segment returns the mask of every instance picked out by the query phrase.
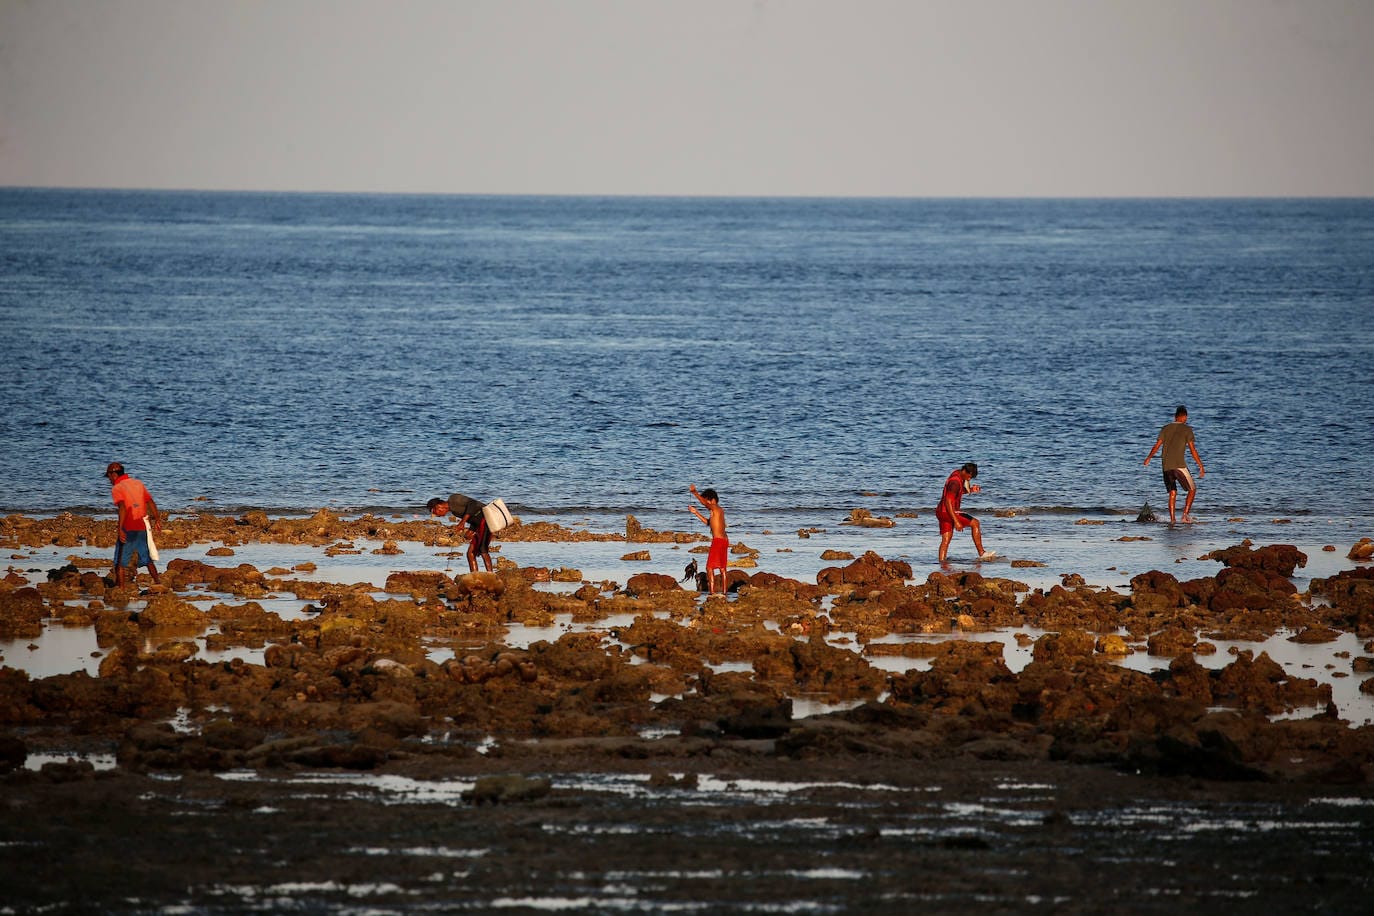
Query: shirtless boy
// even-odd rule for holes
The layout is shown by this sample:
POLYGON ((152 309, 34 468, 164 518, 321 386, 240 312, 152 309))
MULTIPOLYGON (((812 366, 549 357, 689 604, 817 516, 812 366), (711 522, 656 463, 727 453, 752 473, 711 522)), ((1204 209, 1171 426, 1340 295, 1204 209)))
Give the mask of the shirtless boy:
POLYGON ((689 486, 689 490, 709 512, 709 518, 698 510, 696 506, 689 506, 690 511, 710 527, 712 538, 707 561, 707 571, 710 594, 716 594, 716 570, 720 571, 720 593, 725 594, 729 544, 724 513, 719 504, 718 494, 711 487, 699 493, 694 484, 689 486))

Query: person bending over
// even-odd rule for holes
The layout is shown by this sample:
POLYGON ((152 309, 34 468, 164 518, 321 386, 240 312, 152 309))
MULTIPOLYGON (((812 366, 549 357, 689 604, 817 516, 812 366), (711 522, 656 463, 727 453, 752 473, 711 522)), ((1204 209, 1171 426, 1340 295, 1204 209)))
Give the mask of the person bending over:
POLYGON ((992 559, 996 554, 992 551, 985 551, 981 539, 981 527, 978 519, 961 511, 961 501, 964 494, 980 492, 980 487, 971 482, 979 474, 976 463, 969 462, 954 470, 947 479, 936 512, 940 533, 939 562, 942 566, 946 564, 948 551, 953 533, 969 527, 975 549, 980 559, 992 559))
POLYGON ((453 493, 446 499, 439 496, 428 501, 427 506, 431 515, 441 518, 450 514, 459 519, 459 525, 466 527, 470 533, 466 535, 468 539, 467 559, 471 572, 477 572, 477 557, 481 557, 488 572, 492 571, 493 566, 489 551, 492 535, 487 525, 483 511, 484 503, 460 493, 453 493))

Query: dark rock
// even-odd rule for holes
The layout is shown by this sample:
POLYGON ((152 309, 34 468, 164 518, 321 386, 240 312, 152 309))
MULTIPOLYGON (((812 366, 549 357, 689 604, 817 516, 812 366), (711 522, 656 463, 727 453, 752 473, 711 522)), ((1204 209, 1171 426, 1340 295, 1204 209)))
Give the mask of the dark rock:
POLYGON ((638 597, 673 591, 682 591, 678 581, 669 575, 654 573, 640 573, 630 577, 625 588, 626 593, 632 596, 638 597))
POLYGON ((20 738, 10 735, 0 734, 0 774, 8 773, 23 766, 28 754, 27 746, 20 738))
POLYGON ((552 785, 549 779, 541 777, 533 778, 517 774, 482 776, 476 782, 473 789, 462 794, 463 799, 473 804, 503 804, 533 801, 547 796, 552 791, 552 785))

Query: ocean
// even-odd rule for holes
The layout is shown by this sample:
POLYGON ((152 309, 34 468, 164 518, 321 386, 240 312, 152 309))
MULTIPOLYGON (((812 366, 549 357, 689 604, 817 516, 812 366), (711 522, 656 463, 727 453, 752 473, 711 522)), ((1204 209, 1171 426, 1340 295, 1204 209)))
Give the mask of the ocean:
MULTIPOLYGON (((727 199, 359 195, 0 189, 0 457, 6 478, 0 512, 110 512, 105 463, 121 459, 170 511, 416 513, 431 495, 503 496, 519 514, 619 526, 628 512, 650 525, 687 527, 688 484, 717 488, 734 525, 788 528, 835 523, 857 506, 882 514, 930 511, 951 468, 977 461, 983 492, 965 503, 979 513, 1010 512, 1048 527, 1090 518, 1133 519, 1145 502, 1164 507, 1159 463, 1141 466, 1161 426, 1186 403, 1206 470, 1196 508, 1202 521, 1249 517, 1314 536, 1374 533, 1374 200, 727 199)), ((1281 527, 1242 533, 1293 540, 1281 527)))

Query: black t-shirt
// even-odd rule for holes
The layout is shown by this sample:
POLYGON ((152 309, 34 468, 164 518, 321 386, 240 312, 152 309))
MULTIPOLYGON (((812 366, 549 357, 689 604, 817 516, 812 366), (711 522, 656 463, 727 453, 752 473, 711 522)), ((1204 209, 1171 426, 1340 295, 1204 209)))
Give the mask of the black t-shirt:
POLYGON ((467 515, 469 527, 475 529, 482 518, 483 503, 477 500, 460 493, 452 493, 448 499, 449 511, 451 515, 460 519, 467 515))

